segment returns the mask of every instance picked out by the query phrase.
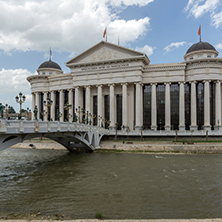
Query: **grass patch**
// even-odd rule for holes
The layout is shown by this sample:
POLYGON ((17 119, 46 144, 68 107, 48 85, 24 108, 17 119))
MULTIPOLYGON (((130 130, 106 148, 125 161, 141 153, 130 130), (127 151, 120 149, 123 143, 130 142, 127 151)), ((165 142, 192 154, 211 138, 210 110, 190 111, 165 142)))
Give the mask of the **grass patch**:
POLYGON ((103 217, 102 213, 98 212, 97 214, 96 212, 95 218, 98 219, 102 220, 103 218, 103 217))

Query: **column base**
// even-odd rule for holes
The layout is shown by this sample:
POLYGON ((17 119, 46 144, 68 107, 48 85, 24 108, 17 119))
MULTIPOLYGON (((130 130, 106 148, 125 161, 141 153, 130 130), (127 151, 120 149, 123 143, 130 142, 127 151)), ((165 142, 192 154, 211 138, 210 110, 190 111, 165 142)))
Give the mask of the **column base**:
POLYGON ((218 130, 221 131, 222 130, 222 126, 220 125, 216 125, 215 127, 214 125, 214 130, 218 130))
POLYGON ((116 128, 115 126, 111 126, 110 125, 109 130, 113 131, 117 129, 116 128))
POLYGON ((171 130, 171 126, 165 126, 165 131, 170 131, 171 130))
POLYGON ((211 126, 209 125, 205 125, 204 128, 204 130, 209 130, 207 131, 211 130, 211 126))
POLYGON ((183 125, 179 126, 179 131, 185 131, 185 126, 181 126, 183 125))
POLYGON ((195 125, 192 126, 191 124, 190 129, 191 130, 195 130, 193 131, 197 130, 197 126, 195 125))
POLYGON ((129 130, 129 127, 124 125, 121 127, 121 128, 123 132, 125 132, 129 130))
POLYGON ((142 127, 143 126, 135 126, 135 131, 141 131, 142 127))
POLYGON ((153 126, 151 126, 151 130, 156 131, 157 131, 157 126, 155 125, 153 126))

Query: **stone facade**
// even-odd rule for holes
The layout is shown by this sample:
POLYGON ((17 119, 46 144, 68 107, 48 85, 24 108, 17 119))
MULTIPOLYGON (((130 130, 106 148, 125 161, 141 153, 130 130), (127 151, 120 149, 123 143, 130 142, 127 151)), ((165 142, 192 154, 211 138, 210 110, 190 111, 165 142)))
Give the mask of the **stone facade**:
POLYGON ((70 68, 70 73, 64 73, 60 70, 54 68, 38 69, 38 75, 27 77, 31 85, 32 95, 32 111, 36 104, 39 110, 37 118, 45 121, 50 120, 85 122, 87 124, 95 124, 113 129, 118 125, 118 129, 130 131, 142 129, 156 131, 163 131, 177 130, 181 131, 190 130, 194 131, 199 130, 220 130, 222 117, 221 109, 222 93, 221 85, 222 77, 222 59, 217 57, 219 53, 213 49, 200 49, 187 53, 184 57, 185 61, 178 63, 149 65, 150 61, 146 54, 106 42, 102 41, 66 63, 66 66, 70 68))

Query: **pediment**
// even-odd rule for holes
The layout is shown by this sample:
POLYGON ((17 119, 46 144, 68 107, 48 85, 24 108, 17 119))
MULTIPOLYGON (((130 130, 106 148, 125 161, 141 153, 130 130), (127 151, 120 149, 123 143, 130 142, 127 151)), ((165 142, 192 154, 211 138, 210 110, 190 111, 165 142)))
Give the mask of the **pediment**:
POLYGON ((73 65, 95 63, 103 62, 107 62, 115 60, 119 60, 130 59, 140 57, 146 57, 146 55, 142 53, 114 44, 102 41, 96 45, 77 56, 66 63, 68 67, 73 65))

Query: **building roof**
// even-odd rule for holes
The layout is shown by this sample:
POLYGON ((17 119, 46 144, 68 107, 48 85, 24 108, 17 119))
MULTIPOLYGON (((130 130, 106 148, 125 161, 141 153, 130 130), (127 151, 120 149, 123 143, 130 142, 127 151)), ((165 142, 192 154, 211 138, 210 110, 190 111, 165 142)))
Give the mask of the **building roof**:
POLYGON ((41 64, 38 69, 50 68, 62 70, 60 66, 56 63, 50 60, 48 61, 47 61, 41 64))
POLYGON ((212 50, 216 51, 216 49, 210 44, 209 43, 200 41, 200 42, 194 44, 187 50, 186 54, 196 51, 205 50, 212 50))

